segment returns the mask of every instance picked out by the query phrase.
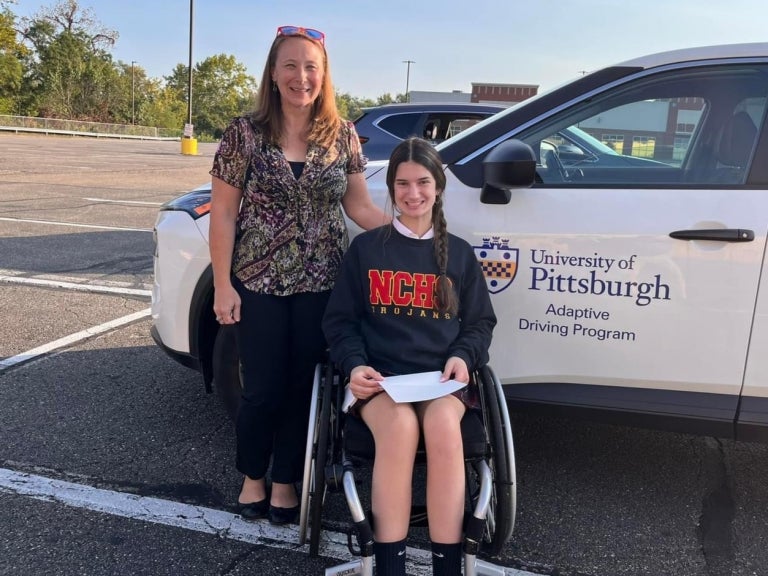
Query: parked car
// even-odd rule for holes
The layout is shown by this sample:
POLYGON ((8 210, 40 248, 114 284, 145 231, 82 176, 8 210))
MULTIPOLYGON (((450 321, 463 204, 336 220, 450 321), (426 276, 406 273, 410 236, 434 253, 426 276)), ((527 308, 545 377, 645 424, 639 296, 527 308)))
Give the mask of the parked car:
POLYGON ((434 144, 438 144, 456 135, 465 129, 496 113, 506 109, 507 105, 497 104, 459 103, 405 103, 363 108, 362 113, 354 122, 365 156, 370 160, 388 159, 395 146, 404 139, 410 136, 421 136, 434 144))
MULTIPOLYGON (((511 411, 528 410, 749 440, 768 440, 768 127, 768 43, 693 48, 641 57, 591 73, 501 112, 438 145, 447 173, 445 209, 450 230, 471 242, 483 267, 498 320, 491 351, 491 364, 501 380, 511 411), (577 128, 624 156, 643 160, 635 164, 566 160, 563 135, 578 134, 577 128)), ((209 191, 207 186, 165 204, 157 217, 152 332, 157 342, 174 357, 202 372, 204 382, 232 400, 239 386, 236 351, 213 318, 211 273, 207 247, 209 191)), ((385 161, 369 163, 365 176, 375 201, 385 206, 385 161)), ((360 232, 350 222, 350 234, 360 232)))

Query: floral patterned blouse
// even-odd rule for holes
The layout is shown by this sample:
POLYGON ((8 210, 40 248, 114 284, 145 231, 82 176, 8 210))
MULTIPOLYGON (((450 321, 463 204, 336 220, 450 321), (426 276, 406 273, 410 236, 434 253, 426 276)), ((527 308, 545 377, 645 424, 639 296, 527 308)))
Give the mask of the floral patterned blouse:
POLYGON ((243 191, 243 199, 237 222, 232 273, 249 289, 259 293, 281 296, 305 292, 318 292, 332 289, 348 241, 347 230, 340 203, 347 188, 347 174, 363 172, 366 163, 354 126, 351 122, 342 122, 337 141, 331 150, 309 142, 306 162, 299 178, 295 177, 279 146, 267 142, 247 117, 240 117, 233 120, 223 134, 216 153, 210 174, 243 191))

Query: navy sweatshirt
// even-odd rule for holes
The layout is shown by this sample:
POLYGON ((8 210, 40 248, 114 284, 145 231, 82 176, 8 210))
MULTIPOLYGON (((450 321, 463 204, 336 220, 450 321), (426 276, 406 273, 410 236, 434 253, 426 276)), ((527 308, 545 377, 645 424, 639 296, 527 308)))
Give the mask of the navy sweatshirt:
POLYGON ((458 314, 439 313, 433 305, 433 285, 439 273, 433 250, 433 241, 405 237, 389 225, 357 235, 345 255, 340 273, 327 306, 323 321, 323 329, 330 348, 331 359, 340 367, 347 377, 355 366, 368 365, 385 374, 403 374, 442 370, 448 357, 457 356, 465 361, 470 371, 487 363, 492 333, 496 321, 482 270, 470 245, 458 236, 449 235, 448 276, 452 281, 460 302, 458 314))

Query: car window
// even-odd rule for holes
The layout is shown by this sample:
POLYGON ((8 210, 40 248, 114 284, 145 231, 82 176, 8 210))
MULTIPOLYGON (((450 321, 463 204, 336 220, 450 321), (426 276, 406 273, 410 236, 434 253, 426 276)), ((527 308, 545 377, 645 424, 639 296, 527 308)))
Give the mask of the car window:
POLYGON ((489 113, 487 114, 470 115, 459 117, 454 117, 450 119, 447 125, 444 139, 448 139, 473 126, 493 114, 489 113))
POLYGON ((450 138, 481 121, 493 113, 469 112, 435 112, 428 114, 424 126, 422 137, 430 141, 434 144, 440 143, 450 138))
POLYGON ((537 181, 544 184, 583 186, 620 184, 626 187, 639 187, 652 185, 695 186, 703 184, 738 185, 746 181, 752 154, 765 115, 768 98, 768 69, 753 65, 696 68, 649 76, 584 102, 524 132, 518 137, 533 147, 538 159, 537 181))
POLYGON ((421 136, 417 127, 422 114, 418 112, 416 113, 403 113, 386 116, 377 122, 378 127, 401 139, 407 138, 411 136, 421 136))

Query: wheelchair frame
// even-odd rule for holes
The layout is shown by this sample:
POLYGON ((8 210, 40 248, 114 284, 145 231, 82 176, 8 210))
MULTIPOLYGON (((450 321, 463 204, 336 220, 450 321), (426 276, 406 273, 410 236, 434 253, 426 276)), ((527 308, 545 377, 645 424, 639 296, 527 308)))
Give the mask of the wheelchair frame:
MULTIPOLYGON (((357 559, 326 570, 326 576, 353 575, 373 576, 373 532, 357 492, 353 460, 345 452, 343 444, 343 419, 347 416, 341 412, 344 387, 339 374, 330 363, 316 366, 310 410, 300 508, 299 529, 299 544, 304 545, 309 537, 310 556, 318 556, 322 527, 322 507, 328 490, 343 490, 353 523, 353 529, 348 535, 348 549, 357 559), (356 536, 357 548, 352 545, 352 532, 356 536)), ((471 513, 467 513, 463 545, 464 553, 464 574, 468 576, 505 574, 503 568, 476 557, 480 553, 491 556, 498 554, 510 539, 514 528, 516 509, 516 475, 511 424, 501 384, 490 366, 486 365, 473 374, 473 378, 479 389, 486 449, 483 458, 465 457, 467 497, 471 513)))

